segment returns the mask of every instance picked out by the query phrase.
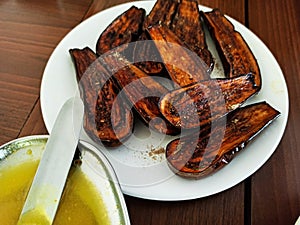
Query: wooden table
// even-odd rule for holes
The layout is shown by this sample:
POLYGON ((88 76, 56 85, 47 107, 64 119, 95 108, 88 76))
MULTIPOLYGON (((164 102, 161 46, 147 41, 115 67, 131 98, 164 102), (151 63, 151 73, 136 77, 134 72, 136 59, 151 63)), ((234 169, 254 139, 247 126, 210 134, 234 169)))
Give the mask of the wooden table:
MULTIPOLYGON (((278 61, 283 71, 289 89, 290 105, 289 121, 283 139, 275 152, 265 165, 254 174, 243 182, 224 192, 200 199, 177 202, 165 202, 145 200, 129 196, 125 196, 132 224, 137 225, 174 225, 178 224, 192 225, 215 224, 229 225, 294 224, 300 213, 300 120, 299 116, 300 108, 299 100, 300 96, 300 36, 300 2, 296 0, 244 0, 203 0, 198 3, 211 7, 219 7, 224 12, 242 23, 253 31, 270 49, 278 61)), ((0 7, 0 140, 0 144, 22 136, 47 133, 41 114, 39 92, 43 70, 51 53, 62 38, 75 26, 88 17, 104 9, 128 1, 116 0, 107 1, 101 0, 60 0, 52 1, 36 0, 24 1, 0 0, 0 7)))

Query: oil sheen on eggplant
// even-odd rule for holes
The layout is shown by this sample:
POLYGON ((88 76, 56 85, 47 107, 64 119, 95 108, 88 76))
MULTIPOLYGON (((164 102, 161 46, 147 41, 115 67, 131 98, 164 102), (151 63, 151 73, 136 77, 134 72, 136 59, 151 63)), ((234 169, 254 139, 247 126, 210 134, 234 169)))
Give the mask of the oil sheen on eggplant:
POLYGON ((83 100, 85 108, 84 119, 84 128, 87 133, 95 142, 102 143, 106 146, 116 146, 120 145, 132 134, 133 126, 133 114, 129 106, 126 101, 118 96, 119 90, 117 86, 111 78, 108 72, 97 59, 96 54, 89 48, 87 47, 83 49, 70 49, 69 51, 72 57, 76 70, 80 91, 81 97, 83 100))
POLYGON ((280 115, 280 113, 265 102, 260 102, 240 108, 228 114, 228 116, 216 121, 214 126, 207 126, 198 133, 197 132, 185 137, 171 141, 166 148, 166 156, 169 167, 177 174, 180 176, 190 178, 199 178, 213 173, 227 164, 235 157, 236 153, 243 149, 256 135, 280 115))
POLYGON ((116 51, 115 53, 104 55, 103 59, 110 71, 113 71, 113 75, 120 88, 124 93, 127 98, 144 122, 151 128, 159 132, 170 135, 174 135, 178 134, 180 130, 175 127, 166 120, 162 115, 158 107, 158 102, 161 96, 167 93, 168 89, 161 84, 151 76, 149 76, 137 67, 129 62, 121 55, 116 51))
POLYGON ((160 111, 169 122, 175 126, 186 129, 191 129, 201 127, 212 122, 214 120, 225 115, 239 107, 250 97, 257 92, 257 88, 254 83, 252 73, 234 78, 222 78, 203 81, 181 88, 179 88, 169 92, 161 98, 159 105, 160 111))
POLYGON ((156 26, 149 27, 147 31, 150 35, 152 40, 154 40, 157 48, 168 72, 170 77, 174 82, 177 86, 183 87, 202 80, 209 79, 208 66, 199 58, 197 54, 193 52, 178 38, 176 34, 171 31, 167 26, 161 25, 154 25, 156 26))
POLYGON ((259 90, 261 87, 261 76, 259 66, 255 57, 252 52, 250 48, 240 33, 236 31, 233 25, 224 15, 219 9, 215 9, 210 12, 200 12, 214 40, 220 57, 224 68, 225 74, 228 77, 234 77, 238 76, 242 74, 252 73, 254 76, 255 83, 259 90))
POLYGON ((185 0, 181 0, 178 6, 175 14, 173 18, 171 23, 170 28, 181 40, 185 44, 194 52, 207 64, 208 68, 208 72, 212 71, 214 64, 213 58, 207 46, 206 42, 205 35, 202 24, 199 10, 197 1, 185 0))
POLYGON ((142 32, 142 27, 144 22, 145 14, 145 9, 139 8, 133 6, 127 10, 116 18, 101 34, 97 41, 96 47, 96 51, 99 56, 106 52, 116 47, 121 46, 125 51, 127 44, 131 42, 136 41, 142 32))

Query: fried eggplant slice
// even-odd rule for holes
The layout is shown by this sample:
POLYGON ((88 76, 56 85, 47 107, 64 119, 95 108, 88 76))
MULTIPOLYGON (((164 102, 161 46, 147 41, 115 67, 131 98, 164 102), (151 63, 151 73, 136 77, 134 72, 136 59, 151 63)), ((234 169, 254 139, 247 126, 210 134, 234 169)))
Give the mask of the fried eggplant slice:
POLYGON ((163 23, 164 24, 167 26, 170 26, 173 17, 176 11, 176 9, 178 5, 178 1, 174 0, 157 0, 151 11, 147 16, 144 23, 144 29, 154 25, 163 23))
POLYGON ((252 73, 254 75, 256 87, 257 86, 259 90, 261 87, 261 76, 259 66, 255 57, 252 52, 250 48, 240 33, 236 31, 233 25, 222 13, 219 9, 214 9, 209 12, 200 12, 214 40, 224 68, 225 74, 228 77, 234 77, 238 76, 242 74, 252 73))
POLYGON ((133 60, 134 64, 148 75, 165 76, 167 76, 167 72, 166 72, 159 53, 155 46, 155 44, 151 39, 145 30, 134 44, 133 56, 133 60))
POLYGON ((89 48, 87 47, 83 49, 70 49, 69 51, 72 57, 75 67, 80 90, 80 94, 85 106, 84 121, 84 128, 87 134, 97 143, 102 143, 106 146, 119 146, 132 134, 133 126, 133 114, 127 102, 120 96, 118 96, 119 90, 117 86, 110 77, 111 76, 98 60, 96 54, 89 48))
POLYGON ((255 94, 257 88, 254 83, 252 73, 233 78, 220 78, 203 81, 181 88, 171 91, 162 97, 159 103, 159 107, 161 112, 168 121, 175 126, 185 129, 191 129, 200 127, 200 128, 225 115, 239 107, 250 97, 255 94))
POLYGON ((256 103, 256 104, 246 106, 238 109, 232 112, 226 117, 215 122, 216 125, 207 127, 204 129, 200 130, 200 133, 193 133, 192 135, 186 136, 180 139, 175 139, 168 144, 166 148, 166 156, 169 167, 177 174, 183 177, 190 178, 200 178, 215 172, 230 162, 240 150, 244 149, 247 144, 259 133, 280 115, 280 113, 265 102, 256 103))
POLYGON ((212 71, 214 63, 212 55, 208 49, 205 38, 205 35, 201 20, 200 12, 198 7, 198 3, 195 1, 186 0, 182 0, 179 4, 175 15, 170 26, 170 29, 193 51, 208 65, 208 72, 212 71))
POLYGON ((178 134, 180 130, 176 128, 165 119, 161 114, 158 107, 158 102, 161 96, 167 93, 168 89, 165 88, 158 80, 154 79, 154 77, 146 75, 144 72, 134 65, 128 62, 123 56, 116 52, 112 54, 106 55, 104 61, 108 64, 106 64, 110 71, 113 71, 113 75, 122 90, 143 121, 151 128, 155 131, 170 135, 174 135, 178 134))
POLYGON ((208 67, 195 53, 188 49, 188 47, 167 27, 163 25, 157 25, 147 29, 158 50, 171 79, 178 85, 181 87, 183 87, 199 81, 209 79, 208 67))
POLYGON ((141 33, 144 20, 145 16, 145 9, 140 8, 133 6, 130 8, 115 19, 101 34, 98 40, 97 39, 96 50, 97 54, 100 55, 114 48, 119 46, 123 46, 124 51, 126 48, 128 43, 132 42, 137 40, 141 33))

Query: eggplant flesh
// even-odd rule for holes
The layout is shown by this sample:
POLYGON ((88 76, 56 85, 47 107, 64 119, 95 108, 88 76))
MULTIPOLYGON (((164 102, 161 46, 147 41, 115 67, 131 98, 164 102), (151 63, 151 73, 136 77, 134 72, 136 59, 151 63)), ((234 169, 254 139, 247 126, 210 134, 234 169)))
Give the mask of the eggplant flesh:
POLYGON ((174 0, 157 0, 155 3, 155 4, 150 12, 147 16, 144 23, 144 29, 146 29, 149 27, 159 24, 163 24, 167 26, 170 26, 178 5, 178 2, 174 0))
POLYGON ((242 74, 253 73, 256 86, 260 89, 261 87, 261 76, 259 66, 255 57, 252 52, 250 48, 240 33, 236 31, 233 25, 224 15, 219 9, 214 9, 209 12, 201 12, 202 17, 210 32, 210 33, 214 40, 224 68, 225 75, 228 77, 234 77, 238 76, 242 74))
POLYGON ((159 103, 160 111, 169 122, 175 126, 185 129, 190 129, 202 127, 238 108, 249 98, 257 92, 257 87, 255 86, 252 74, 246 74, 248 75, 243 75, 233 78, 220 78, 203 81, 181 88, 179 88, 169 92, 162 97, 159 103))
POLYGON ((163 64, 159 53, 156 48, 154 43, 149 35, 146 31, 147 28, 153 26, 157 24, 164 24, 168 27, 170 25, 178 4, 178 2, 171 0, 157 0, 149 14, 145 18, 143 26, 143 31, 135 45, 133 55, 133 61, 135 64, 137 66, 147 74, 149 75, 153 75, 166 77, 168 74, 163 64))
MULTIPOLYGON (((97 41, 96 46, 96 51, 99 56, 110 50, 121 45, 123 50, 125 50, 128 44, 134 41, 136 41, 142 32, 142 27, 144 22, 145 14, 145 9, 139 8, 133 6, 117 17, 101 34, 97 41)), ((125 53, 129 55, 131 53, 125 53)))
POLYGON ((191 135, 176 139, 169 143, 166 148, 166 156, 169 167, 177 174, 180 176, 188 178, 200 178, 212 174, 227 164, 235 157, 236 153, 243 149, 255 136, 280 115, 280 113, 265 102, 260 102, 240 108, 228 114, 228 116, 215 121, 214 125, 205 127, 205 128, 191 135))
POLYGON ((84 103, 84 128, 87 134, 96 142, 111 147, 120 145, 132 134, 133 128, 133 114, 129 106, 119 94, 119 89, 112 79, 110 74, 97 59, 97 55, 89 48, 87 47, 82 49, 70 49, 69 51, 74 63, 76 71, 81 97, 84 103))
POLYGON ((117 51, 113 53, 105 55, 103 59, 105 62, 107 67, 113 74, 113 76, 122 91, 143 121, 151 128, 156 131, 162 133, 170 135, 177 135, 180 130, 168 122, 162 115, 158 107, 159 98, 169 90, 165 87, 157 80, 153 76, 149 76, 137 67, 129 62, 120 54, 117 51))
POLYGON ((166 77, 168 74, 166 71, 159 53, 154 43, 149 36, 146 31, 143 31, 138 40, 134 43, 133 58, 134 65, 135 65, 142 70, 148 75, 153 75, 166 77))
POLYGON ((171 23, 170 28, 179 38, 207 64, 208 68, 208 72, 212 71, 214 64, 213 58, 208 48, 206 43, 204 30, 202 25, 200 13, 197 2, 188 0, 181 0, 178 5, 177 10, 173 18, 171 23))
MULTIPOLYGON (((147 17, 145 21, 144 28, 146 30, 152 26, 161 25, 165 26, 172 30, 179 38, 190 50, 194 52, 200 57, 203 62, 207 64, 207 72, 211 72, 213 68, 214 62, 211 54, 207 47, 203 27, 201 22, 200 13, 198 7, 198 3, 194 1, 180 0, 182 1, 166 0, 158 0, 147 17)), ((147 70, 150 70, 150 65, 147 65, 147 70)))
POLYGON ((193 52, 174 34, 167 26, 161 25, 157 25, 149 28, 147 30, 152 39, 155 43, 155 45, 159 52, 163 62, 168 72, 170 77, 175 85, 182 87, 202 80, 209 79, 208 66, 193 52))

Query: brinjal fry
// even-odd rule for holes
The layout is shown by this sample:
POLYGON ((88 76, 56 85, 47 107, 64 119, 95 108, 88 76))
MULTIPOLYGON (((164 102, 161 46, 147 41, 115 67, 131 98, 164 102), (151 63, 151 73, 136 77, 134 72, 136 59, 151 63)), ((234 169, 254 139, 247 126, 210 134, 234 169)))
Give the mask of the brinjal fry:
POLYGON ((210 123, 214 120, 225 115, 231 111, 239 107, 249 98, 256 93, 257 89, 255 85, 251 74, 248 74, 233 78, 220 78, 203 81, 181 88, 171 91, 162 97, 159 103, 160 111, 169 122, 175 126, 187 129, 198 128, 210 123))
POLYGON ((155 4, 150 12, 147 16, 144 23, 144 29, 146 29, 151 26, 153 26, 159 24, 163 24, 167 26, 170 26, 173 17, 176 11, 177 5, 178 7, 178 2, 174 0, 157 0, 155 3, 155 4))
POLYGON ((177 10, 170 26, 170 28, 180 39, 184 43, 193 51, 207 64, 208 68, 208 72, 212 71, 214 63, 213 58, 207 46, 205 36, 204 30, 202 25, 201 18, 197 2, 188 0, 181 0, 177 8, 177 10))
POLYGON ((87 47, 83 49, 70 49, 69 51, 74 62, 80 90, 81 97, 83 100, 85 108, 84 119, 84 128, 87 134, 97 143, 102 143, 106 146, 118 146, 131 135, 133 128, 133 114, 128 104, 119 94, 119 90, 117 86, 111 78, 109 73, 97 59, 96 54, 89 48, 87 47))
POLYGON ((256 59, 248 45, 241 34, 237 31, 235 29, 232 23, 223 15, 219 9, 215 9, 210 12, 202 12, 201 14, 214 40, 220 57, 224 68, 225 74, 228 77, 234 77, 238 76, 242 74, 252 73, 254 76, 255 83, 259 90, 261 87, 261 76, 259 66, 256 59))
POLYGON ((208 68, 206 64, 199 58, 197 54, 188 49, 188 48, 170 29, 163 25, 157 25, 149 28, 148 29, 151 39, 155 41, 155 44, 158 50, 170 77, 176 85, 183 87, 199 81, 209 79, 209 73, 207 72, 208 68))
POLYGON ((110 24, 108 26, 101 34, 97 41, 96 47, 96 51, 99 56, 110 50, 121 45, 123 50, 127 49, 128 44, 134 41, 136 41, 142 32, 142 28, 145 16, 145 9, 139 8, 133 6, 120 15, 110 24))
POLYGON ((214 122, 214 125, 206 127, 198 133, 197 132, 187 136, 173 140, 166 146, 166 156, 169 167, 177 174, 183 177, 192 178, 199 178, 213 173, 229 163, 235 156, 237 152, 245 148, 245 147, 255 136, 280 115, 280 113, 265 102, 262 102, 251 105, 249 105, 231 112, 228 116, 214 122))
POLYGON ((134 44, 133 57, 133 61, 135 65, 149 75, 163 76, 167 76, 167 72, 166 72, 159 53, 155 46, 155 44, 151 39, 145 30, 134 44))
POLYGON ((165 119, 161 114, 158 107, 158 102, 161 96, 167 93, 168 89, 163 86, 160 82, 154 79, 154 77, 146 75, 144 72, 134 65, 130 63, 122 56, 116 52, 112 54, 106 55, 104 58, 107 67, 111 71, 113 71, 113 75, 115 79, 119 86, 122 90, 129 101, 135 109, 146 125, 155 130, 162 133, 171 135, 175 135, 179 133, 179 129, 176 128, 165 119))

